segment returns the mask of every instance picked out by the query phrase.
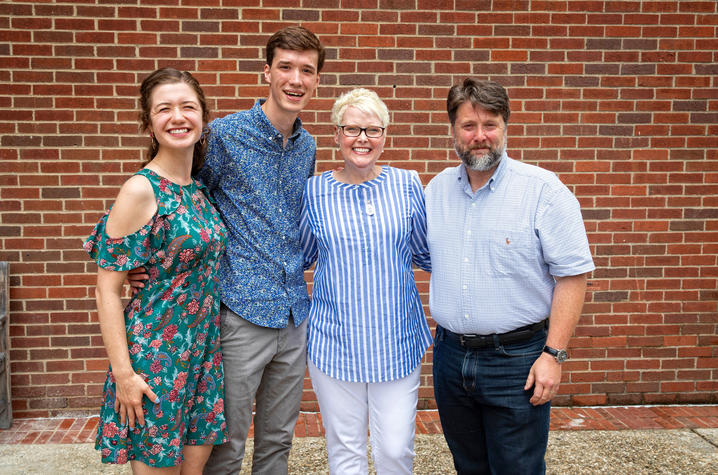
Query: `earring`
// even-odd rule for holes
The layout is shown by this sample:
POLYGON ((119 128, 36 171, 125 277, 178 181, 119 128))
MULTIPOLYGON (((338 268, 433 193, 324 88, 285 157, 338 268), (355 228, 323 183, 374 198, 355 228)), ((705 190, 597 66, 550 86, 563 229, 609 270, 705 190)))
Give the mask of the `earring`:
POLYGON ((206 138, 209 133, 209 129, 205 127, 202 132, 199 142, 202 147, 204 147, 206 143, 206 138))

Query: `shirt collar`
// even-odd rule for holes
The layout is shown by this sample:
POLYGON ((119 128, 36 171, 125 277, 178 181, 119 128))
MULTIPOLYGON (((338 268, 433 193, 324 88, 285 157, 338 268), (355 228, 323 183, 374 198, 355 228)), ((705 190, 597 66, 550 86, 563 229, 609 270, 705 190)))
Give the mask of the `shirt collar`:
MULTIPOLYGON (((505 175, 508 167, 508 163, 510 160, 505 151, 502 154, 500 162, 488 182, 478 190, 476 191, 477 193, 484 188, 488 187, 491 192, 495 191, 497 185, 505 175)), ((458 176, 458 181, 462 184, 465 191, 472 196, 475 194, 472 190, 469 181, 466 166, 463 162, 459 165, 458 176)))
MULTIPOLYGON (((259 118, 260 126, 260 132, 274 137, 281 134, 274 126, 268 118, 261 107, 266 101, 266 99, 258 99, 251 110, 252 114, 259 118)), ((297 117, 293 125, 293 130, 288 139, 295 139, 300 134, 302 127, 301 119, 297 117)))

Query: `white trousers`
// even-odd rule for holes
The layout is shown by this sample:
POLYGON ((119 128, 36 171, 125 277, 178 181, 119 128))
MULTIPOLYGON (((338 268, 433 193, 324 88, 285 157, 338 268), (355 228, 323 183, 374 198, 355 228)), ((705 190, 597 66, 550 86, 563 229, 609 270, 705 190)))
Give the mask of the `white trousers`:
POLYGON ((325 429, 330 471, 331 474, 344 475, 358 474, 364 475, 368 474, 367 435, 369 429, 373 461, 377 474, 411 474, 413 466, 416 410, 420 377, 420 366, 405 378, 393 381, 377 383, 346 382, 328 376, 308 360, 308 366, 314 391, 318 400, 323 424, 325 429))

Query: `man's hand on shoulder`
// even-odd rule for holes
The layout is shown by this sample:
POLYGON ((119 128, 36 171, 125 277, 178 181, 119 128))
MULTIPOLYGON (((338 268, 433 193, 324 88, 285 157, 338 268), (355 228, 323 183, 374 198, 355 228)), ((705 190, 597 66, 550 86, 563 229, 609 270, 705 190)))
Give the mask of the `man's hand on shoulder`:
POLYGON ((543 351, 531 367, 524 389, 529 390, 534 387, 533 395, 530 399, 530 403, 535 406, 544 404, 552 399, 557 393, 560 385, 561 377, 561 366, 554 357, 544 352, 543 351))

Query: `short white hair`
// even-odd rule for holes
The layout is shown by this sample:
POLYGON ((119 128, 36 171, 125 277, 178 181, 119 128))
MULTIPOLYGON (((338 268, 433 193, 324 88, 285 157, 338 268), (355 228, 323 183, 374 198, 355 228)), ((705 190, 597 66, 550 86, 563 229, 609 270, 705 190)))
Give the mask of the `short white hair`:
POLYGON ((354 107, 366 113, 373 114, 379 118, 383 127, 387 127, 389 123, 389 111, 385 104, 374 91, 363 88, 356 88, 341 95, 335 102, 332 108, 331 115, 331 120, 335 126, 340 126, 345 112, 348 107, 354 107))

